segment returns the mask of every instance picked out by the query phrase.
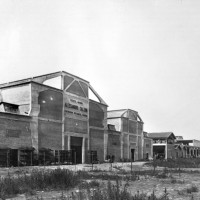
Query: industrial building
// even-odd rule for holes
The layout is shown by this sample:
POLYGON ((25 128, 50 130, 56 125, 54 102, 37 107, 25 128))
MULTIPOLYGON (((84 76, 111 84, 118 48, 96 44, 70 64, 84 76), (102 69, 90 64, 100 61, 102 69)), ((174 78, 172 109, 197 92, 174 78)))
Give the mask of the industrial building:
MULTIPOLYGON (((139 112, 129 109, 121 109, 119 110, 114 110, 108 111, 107 116, 107 122, 108 124, 112 124, 114 125, 117 132, 121 133, 114 136, 119 138, 118 141, 121 141, 120 145, 120 149, 117 145, 115 148, 115 151, 113 151, 114 156, 119 160, 119 159, 124 160, 133 160, 131 161, 140 160, 146 158, 152 157, 152 144, 151 139, 143 135, 143 125, 144 123, 138 113, 139 112)), ((110 148, 110 146, 107 147, 110 148)))
POLYGON ((158 158, 162 159, 173 158, 175 153, 174 148, 175 140, 176 138, 173 132, 157 132, 155 133, 148 133, 148 137, 152 139, 153 141, 153 154, 154 158, 158 158))
POLYGON ((165 159, 172 158, 170 159, 183 158, 195 158, 200 157, 200 141, 198 140, 192 139, 194 140, 186 140, 181 136, 175 136, 173 132, 156 132, 152 133, 146 133, 149 139, 150 137, 153 141, 153 154, 154 158, 161 159, 165 159))
POLYGON ((35 164, 62 163, 73 163, 102 162, 107 160, 118 161, 133 161, 142 159, 152 157, 152 140, 143 134, 143 122, 137 111, 129 109, 107 111, 108 106, 102 98, 94 89, 88 81, 64 71, 62 71, 3 84, 0 84, 0 165, 12 166, 23 165, 28 165, 35 164), (90 99, 93 95, 96 99, 90 99))
POLYGON ((191 140, 185 139, 184 140, 182 136, 176 136, 176 144, 178 148, 177 149, 176 153, 176 157, 195 158, 200 157, 200 141, 195 139, 189 139, 191 140))
MULTIPOLYGON (((72 150, 76 153, 70 155, 74 157, 76 163, 83 163, 87 162, 90 150, 94 152, 100 161, 103 161, 105 156, 104 139, 104 135, 107 128, 107 105, 104 101, 93 88, 88 81, 63 71, 21 80, 3 84, 0 85, 0 161, 5 159, 5 153, 9 154, 6 159, 12 166, 23 162, 23 155, 29 156, 33 156, 32 151, 37 153, 48 149, 52 151, 54 155, 61 159, 59 154, 70 154, 66 152, 72 150), (97 101, 89 99, 90 92, 96 97, 97 101)), ((62 155, 66 157, 69 155, 62 155)))

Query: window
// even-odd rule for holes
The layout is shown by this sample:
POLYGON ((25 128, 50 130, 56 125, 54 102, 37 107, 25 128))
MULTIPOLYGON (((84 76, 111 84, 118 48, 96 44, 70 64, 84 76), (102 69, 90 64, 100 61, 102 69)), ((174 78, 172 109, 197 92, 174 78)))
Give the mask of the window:
POLYGON ((81 107, 80 106, 80 111, 87 112, 88 112, 87 108, 81 107))
POLYGON ((148 144, 146 144, 146 148, 149 148, 151 146, 148 144))
POLYGON ((76 100, 72 99, 69 100, 72 101, 70 102, 77 103, 76 100))
POLYGON ((78 110, 78 106, 76 105, 71 104, 69 103, 65 103, 65 107, 72 109, 74 109, 78 110))

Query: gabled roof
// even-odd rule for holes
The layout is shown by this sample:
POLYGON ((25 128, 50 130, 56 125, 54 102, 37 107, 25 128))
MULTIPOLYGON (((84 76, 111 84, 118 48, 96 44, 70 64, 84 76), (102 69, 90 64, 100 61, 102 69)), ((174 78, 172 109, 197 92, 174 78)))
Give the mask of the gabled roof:
MULTIPOLYGON (((32 82, 38 83, 39 84, 43 84, 46 86, 48 86, 44 84, 45 81, 61 76, 67 75, 71 76, 76 79, 80 80, 81 82, 85 82, 88 86, 88 87, 93 93, 96 96, 100 103, 105 105, 108 106, 104 100, 101 97, 94 89, 89 83, 89 82, 77 76, 76 76, 64 71, 60 71, 56 72, 43 75, 33 77, 25 79, 14 81, 2 84, 0 84, 0 88, 4 88, 14 86, 21 84, 26 84, 32 82)), ((56 87, 55 89, 57 89, 56 87)))
POLYGON ((119 118, 123 117, 123 116, 127 111, 127 109, 122 109, 118 110, 111 110, 107 112, 107 118, 111 118, 114 117, 115 118, 119 118))
POLYGON ((148 133, 148 137, 149 137, 153 139, 166 139, 172 137, 174 139, 176 139, 175 134, 174 136, 173 132, 156 132, 152 133, 148 133))
POLYGON ((135 111, 131 109, 122 109, 118 110, 111 110, 107 112, 107 116, 108 120, 110 118, 123 118, 121 117, 129 118, 131 119, 132 117, 135 121, 137 119, 139 121, 143 122, 137 111, 135 111))
POLYGON ((184 140, 177 140, 176 143, 180 143, 185 144, 193 143, 193 140, 186 140, 182 139, 184 140))
POLYGON ((51 73, 38 76, 32 77, 25 79, 23 79, 19 80, 6 83, 0 84, 0 88, 16 85, 22 83, 27 83, 32 81, 40 83, 42 83, 46 80, 60 76, 64 74, 65 75, 70 75, 82 80, 83 81, 87 82, 88 84, 89 82, 77 76, 71 74, 64 71, 59 71, 57 72, 51 73))

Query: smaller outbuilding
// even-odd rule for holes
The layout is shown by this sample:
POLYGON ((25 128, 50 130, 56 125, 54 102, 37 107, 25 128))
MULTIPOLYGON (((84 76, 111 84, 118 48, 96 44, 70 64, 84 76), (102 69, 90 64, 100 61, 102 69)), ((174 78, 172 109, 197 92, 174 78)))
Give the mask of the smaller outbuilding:
POLYGON ((158 159, 162 159, 173 158, 175 157, 174 145, 176 141, 176 138, 173 132, 155 132, 153 133, 149 133, 147 134, 149 138, 151 138, 153 141, 153 154, 154 158, 158 159))

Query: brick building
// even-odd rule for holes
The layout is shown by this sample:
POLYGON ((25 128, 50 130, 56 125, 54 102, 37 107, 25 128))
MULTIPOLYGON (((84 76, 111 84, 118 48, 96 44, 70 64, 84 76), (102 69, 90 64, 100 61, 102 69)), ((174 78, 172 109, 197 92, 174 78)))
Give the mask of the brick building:
POLYGON ((17 81, 3 84, 0 85, 0 160, 1 158, 1 152, 5 151, 5 149, 11 149, 9 160, 13 154, 13 160, 15 157, 15 162, 20 159, 20 149, 33 149, 33 147, 37 153, 40 149, 48 149, 53 150, 55 154, 59 154, 59 150, 73 150, 76 154, 75 163, 85 163, 88 158, 88 151, 95 151, 100 161, 104 161, 106 150, 104 143, 107 127, 107 105, 90 84, 88 81, 63 71, 44 75, 17 81), (95 96, 97 100, 91 100, 89 96, 90 92, 95 96))
POLYGON ((182 147, 181 149, 180 147, 178 152, 177 150, 176 157, 177 157, 181 155, 181 157, 191 158, 195 158, 200 157, 200 141, 198 140, 193 139, 189 140, 187 139, 183 139, 183 137, 181 136, 176 136, 176 145, 182 147))
POLYGON ((174 158, 175 156, 175 151, 174 146, 176 138, 173 132, 158 132, 154 133, 148 133, 148 137, 152 139, 153 141, 153 153, 154 157, 159 158, 165 159, 170 158, 174 158))
MULTIPOLYGON (((117 137, 120 137, 120 147, 118 147, 120 150, 120 156, 119 158, 119 154, 117 158, 123 160, 128 160, 132 159, 133 161, 143 159, 143 144, 144 140, 143 135, 143 122, 137 111, 132 110, 130 109, 123 109, 119 110, 115 110, 109 111, 107 113, 107 123, 109 124, 113 124, 118 132, 121 134, 117 137)), ((109 151, 110 146, 108 144, 108 150, 106 151, 109 151)), ((116 152, 114 156, 117 156, 116 152)))
POLYGON ((153 157, 153 141, 149 136, 148 138, 148 134, 147 132, 143 132, 143 141, 144 139, 143 144, 144 142, 143 147, 143 158, 149 160, 147 159, 152 159, 153 157))

